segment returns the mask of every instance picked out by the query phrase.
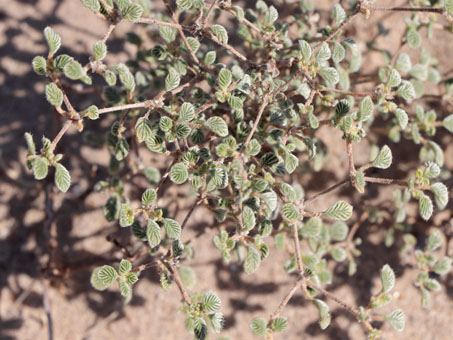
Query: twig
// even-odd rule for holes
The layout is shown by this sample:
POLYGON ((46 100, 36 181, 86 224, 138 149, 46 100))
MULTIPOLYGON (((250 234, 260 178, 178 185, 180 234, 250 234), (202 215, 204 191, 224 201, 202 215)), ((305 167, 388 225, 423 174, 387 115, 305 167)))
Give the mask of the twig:
POLYGON ((277 319, 281 314, 288 303, 292 297, 303 283, 304 281, 303 279, 299 279, 294 283, 292 288, 291 289, 283 299, 279 305, 274 313, 272 313, 269 319, 268 324, 269 325, 271 324, 273 320, 277 319))
POLYGON ((46 281, 44 278, 43 287, 43 305, 47 319, 48 331, 48 338, 49 340, 53 340, 53 324, 49 296, 48 298, 47 285, 46 281))

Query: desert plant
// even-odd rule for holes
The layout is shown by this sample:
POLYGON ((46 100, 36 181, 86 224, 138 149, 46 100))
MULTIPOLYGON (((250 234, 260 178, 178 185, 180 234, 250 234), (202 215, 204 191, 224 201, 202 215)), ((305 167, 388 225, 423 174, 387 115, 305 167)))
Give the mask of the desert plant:
MULTIPOLYGON (((434 275, 444 275, 450 271, 452 258, 438 251, 446 239, 439 225, 421 248, 411 233, 417 217, 408 218, 406 206, 416 203, 422 220, 429 221, 435 211, 446 208, 449 196, 445 181, 452 175, 444 163, 444 153, 437 137, 440 127, 453 133, 453 115, 447 113, 441 104, 438 112, 425 104, 425 83, 439 90, 435 98, 440 104, 452 100, 453 81, 442 76, 436 61, 422 45, 423 38, 432 36, 434 28, 452 30, 453 1, 412 0, 407 8, 381 8, 366 0, 350 1, 334 5, 330 17, 322 22, 315 13, 315 1, 294 1, 279 9, 264 1, 257 1, 253 8, 244 8, 227 0, 164 0, 160 7, 150 0, 81 0, 97 17, 108 22, 109 26, 104 38, 93 45, 93 54, 84 65, 71 56, 57 53, 62 42, 57 32, 48 26, 43 32, 49 47, 48 56, 36 56, 32 61, 35 72, 48 78, 44 95, 64 121, 60 131, 52 140, 43 136, 41 149, 37 150, 32 135, 25 135, 28 146, 27 164, 38 181, 47 178, 53 166, 55 184, 63 193, 71 188, 70 160, 56 152, 61 139, 72 126, 82 133, 85 125, 106 115, 117 117, 104 141, 111 155, 108 178, 97 183, 94 189, 111 193, 103 209, 106 219, 128 229, 148 250, 151 261, 136 266, 126 257, 116 267, 105 265, 93 269, 91 283, 95 289, 104 290, 116 282, 125 301, 129 301, 142 271, 151 268, 159 271, 162 288, 167 289, 174 281, 181 294, 187 329, 198 339, 207 339, 208 331, 221 332, 223 321, 220 297, 213 291, 190 294, 187 288, 194 280, 193 269, 181 264, 193 257, 193 248, 180 238, 195 208, 203 206, 210 210, 220 224, 213 242, 225 262, 242 261, 244 273, 253 274, 270 255, 270 239, 274 240, 276 249, 290 254, 284 268, 294 277, 294 285, 271 316, 251 319, 250 328, 257 335, 268 338, 285 329, 288 321, 282 315, 287 302, 298 291, 318 308, 322 330, 330 325, 329 299, 345 308, 362 324, 370 339, 379 339, 381 334, 374 321, 387 321, 399 332, 405 327, 404 312, 398 308, 384 316, 375 310, 391 302, 396 275, 389 265, 383 266, 380 275, 382 288, 366 306, 351 306, 329 292, 325 286, 332 282, 332 272, 328 266, 329 261, 347 262, 350 276, 363 269, 357 263, 361 239, 354 236, 361 224, 386 222, 391 225, 384 244, 401 246, 401 255, 412 259, 420 273, 415 284, 420 289, 423 306, 429 305, 429 292, 442 288, 434 275), (345 34, 347 26, 359 16, 367 17, 379 11, 410 12, 405 31, 396 54, 379 48, 375 38, 368 42, 366 51, 345 34), (315 133, 323 127, 341 132, 348 163, 347 178, 314 195, 305 195, 303 186, 296 181, 299 175, 320 171, 329 151, 315 133), (348 184, 365 196, 369 186, 378 184, 395 186, 393 201, 383 205, 360 207, 361 214, 354 214, 352 205, 345 200, 340 200, 320 211, 312 211, 309 206, 320 197, 348 184), (113 66, 107 60, 109 36, 122 21, 133 22, 145 30, 128 33, 125 38, 136 50, 135 58, 113 66), (168 181, 191 188, 187 196, 195 200, 185 219, 179 223, 159 202, 163 184, 168 181), (419 150, 419 166, 413 169, 408 179, 380 177, 380 170, 403 165, 392 158, 392 151, 404 139, 416 145, 419 150), (92 87, 92 77, 104 78, 103 107, 75 108, 65 89, 76 81, 92 87), (362 53, 380 51, 385 61, 378 72, 365 80, 373 84, 372 91, 362 91, 362 53), (163 155, 171 163, 163 173, 140 159, 139 150, 163 155), (367 146, 369 163, 356 165, 353 149, 359 144, 367 146), (222 17, 232 16, 237 21, 237 34, 222 24, 222 17), (146 188, 130 180, 132 175, 145 177, 149 182, 146 188), (134 184, 141 196, 126 196, 125 188, 134 184), (231 34, 240 39, 240 47, 229 43, 231 34), (412 55, 400 51, 406 44, 412 55)), ((388 33, 380 26, 378 36, 388 33)))

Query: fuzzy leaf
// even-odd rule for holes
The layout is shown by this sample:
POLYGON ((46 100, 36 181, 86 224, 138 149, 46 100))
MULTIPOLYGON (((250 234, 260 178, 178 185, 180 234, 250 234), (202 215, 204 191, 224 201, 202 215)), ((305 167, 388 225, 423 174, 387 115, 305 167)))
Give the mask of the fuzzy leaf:
POLYGON ((226 44, 228 43, 228 34, 225 28, 221 25, 216 24, 211 26, 210 29, 212 32, 217 38, 221 43, 226 44))
POLYGON ((122 259, 119 265, 118 270, 119 274, 123 275, 128 273, 131 271, 132 267, 132 265, 130 261, 126 259, 122 259))
POLYGON ((393 328, 399 332, 403 332, 405 325, 405 317, 403 311, 399 309, 397 309, 386 315, 385 319, 391 324, 393 328))
POLYGON ((153 248, 159 245, 161 241, 160 227, 159 226, 154 220, 150 219, 149 219, 147 224, 146 233, 146 237, 148 241, 150 247, 153 248))
POLYGON ((244 206, 243 208, 242 215, 242 219, 244 227, 246 230, 250 230, 256 225, 256 221, 255 214, 252 209, 248 206, 244 206))
POLYGON ((382 267, 380 274, 381 281, 382 287, 382 292, 386 293, 393 289, 395 282, 395 276, 394 272, 391 267, 387 264, 382 267))
POLYGON ((216 58, 216 52, 214 51, 210 51, 208 52, 207 52, 204 58, 204 61, 203 61, 205 65, 211 65, 215 62, 216 58))
POLYGON ((299 40, 299 48, 302 54, 303 59, 306 63, 307 62, 310 60, 312 52, 312 50, 308 42, 304 40, 299 40))
POLYGON ((35 56, 32 61, 32 65, 34 72, 38 74, 39 75, 43 75, 46 73, 47 69, 47 63, 46 59, 41 56, 35 56))
POLYGON ((359 111, 358 120, 361 121, 367 121, 372 116, 374 108, 374 105, 372 100, 370 96, 367 96, 361 101, 359 111))
POLYGON ((170 68, 170 70, 165 80, 165 85, 166 91, 170 91, 178 87, 180 83, 181 78, 180 77, 174 69, 170 68))
POLYGON ((431 186, 431 190, 434 194, 435 202, 438 208, 443 210, 446 206, 449 200, 449 196, 448 189, 443 183, 437 182, 439 183, 435 183, 431 186))
POLYGON ((291 203, 286 203, 282 208, 282 216, 287 220, 293 222, 297 220, 300 216, 300 215, 295 205, 291 203))
POLYGON ((192 121, 195 117, 195 110, 194 106, 190 103, 183 103, 180 108, 179 112, 179 116, 178 121, 181 122, 188 122, 192 121))
POLYGON ((66 77, 73 80, 77 80, 82 78, 85 74, 82 66, 78 61, 74 60, 65 65, 64 69, 64 73, 66 77))
POLYGON ((353 209, 351 205, 344 201, 340 200, 328 208, 324 213, 324 215, 330 218, 343 221, 348 219, 351 217, 353 209))
POLYGON ((408 124, 408 116, 406 112, 402 109, 400 108, 396 108, 394 111, 395 116, 398 122, 398 123, 402 130, 405 130, 408 124))
POLYGON ((419 199, 419 212, 421 217, 426 221, 430 218, 433 212, 433 204, 430 198, 427 196, 423 194, 422 195, 419 199))
POLYGON ((271 324, 271 329, 275 332, 280 332, 286 329, 288 322, 286 318, 282 317, 277 317, 279 318, 274 319, 271 324))
POLYGON ((155 202, 155 201, 157 198, 157 194, 155 190, 156 189, 147 189, 142 195, 142 196, 141 200, 143 205, 148 206, 155 202))
POLYGON ((48 45, 49 47, 49 54, 50 58, 52 56, 57 52, 61 45, 61 38, 58 34, 53 31, 51 27, 47 26, 44 30, 44 34, 48 45))
POLYGON ((69 172, 64 166, 59 163, 56 164, 55 179, 55 183, 59 190, 63 192, 66 192, 69 188, 71 184, 71 177, 69 172))
POLYGON ((319 299, 313 299, 314 302, 319 311, 321 320, 320 320, 319 324, 321 329, 323 330, 327 328, 330 324, 331 320, 330 310, 328 305, 323 301, 319 299))
POLYGON ((372 163, 373 166, 377 168, 383 169, 387 169, 391 165, 392 161, 392 156, 391 149, 386 145, 384 145, 381 149, 378 155, 374 161, 372 163))
POLYGON ((81 0, 81 1, 85 7, 86 7, 95 13, 97 13, 99 12, 101 8, 99 0, 81 0))
POLYGON ((93 288, 94 288, 97 290, 102 291, 108 288, 111 285, 105 283, 100 280, 99 275, 100 270, 104 267, 100 266, 94 269, 91 275, 90 282, 93 288))
POLYGON ((449 131, 449 132, 453 133, 453 114, 451 114, 443 119, 442 123, 443 127, 449 131))
POLYGON ((265 336, 267 331, 267 325, 266 320, 260 317, 256 317, 250 321, 250 327, 252 331, 255 335, 261 336, 265 336))
POLYGON ((56 107, 60 107, 62 105, 63 101, 63 93, 60 89, 56 84, 52 82, 47 84, 45 90, 46 98, 48 102, 52 105, 56 107))
POLYGON ((258 268, 260 264, 261 260, 260 254, 257 249, 252 246, 248 246, 248 250, 246 258, 244 262, 244 270, 246 274, 251 274, 255 272, 258 268))
POLYGON ((440 231, 436 231, 429 235, 427 242, 426 249, 426 250, 430 251, 434 251, 440 247, 442 243, 442 236, 440 231))
POLYGON ((164 225, 167 236, 168 237, 171 239, 178 239, 181 233, 181 227, 178 222, 174 220, 169 218, 165 218, 164 221, 164 225))
POLYGON ((231 71, 225 68, 221 69, 223 70, 220 70, 217 81, 220 88, 224 90, 228 88, 228 87, 231 83, 232 79, 232 75, 231 71))
POLYGON ((93 47, 93 51, 94 57, 96 61, 99 61, 104 59, 107 53, 107 48, 106 44, 102 41, 97 41, 93 47))
POLYGON ((171 181, 177 184, 181 184, 185 182, 187 180, 188 176, 189 175, 188 170, 185 164, 181 162, 180 162, 173 165, 170 171, 170 177, 171 181))
POLYGON ((337 221, 333 223, 329 229, 329 233, 331 238, 336 241, 341 241, 345 240, 349 231, 349 230, 348 226, 343 222, 341 221, 337 221))
POLYGON ((43 157, 37 157, 33 162, 33 171, 35 179, 39 180, 43 179, 47 176, 48 172, 48 168, 49 164, 47 159, 43 157))
POLYGON ((149 139, 153 134, 151 125, 150 121, 146 118, 144 117, 140 117, 137 121, 135 127, 136 137, 138 141, 140 143, 149 139))
POLYGON ((132 3, 134 4, 130 4, 124 11, 122 11, 123 18, 127 20, 133 22, 137 21, 142 15, 143 13, 143 8, 138 4, 132 3))
POLYGON ((209 314, 212 314, 216 312, 220 309, 221 305, 221 300, 214 292, 210 291, 203 296, 203 300, 202 305, 203 311, 209 314))
POLYGON ((107 285, 111 285, 114 281, 115 282, 118 276, 116 270, 112 267, 108 265, 103 265, 98 272, 98 277, 101 282, 107 285))
POLYGON ((451 269, 452 263, 453 260, 450 258, 446 256, 445 256, 435 263, 433 270, 436 274, 441 275, 447 274, 451 269))
POLYGON ((208 129, 212 131, 218 135, 222 137, 226 137, 228 134, 228 127, 226 123, 221 117, 215 116, 208 119, 205 125, 208 129))

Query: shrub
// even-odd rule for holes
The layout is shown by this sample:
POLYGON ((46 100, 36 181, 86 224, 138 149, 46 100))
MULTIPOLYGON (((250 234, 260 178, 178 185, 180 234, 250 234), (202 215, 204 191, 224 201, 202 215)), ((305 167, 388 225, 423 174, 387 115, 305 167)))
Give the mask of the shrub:
MULTIPOLYGON (((108 178, 97 183, 95 190, 109 192, 110 196, 104 207, 105 218, 129 229, 134 236, 149 247, 150 263, 133 264, 125 257, 116 267, 105 265, 93 269, 91 283, 95 289, 104 290, 116 283, 126 303, 130 300, 141 272, 150 268, 158 271, 163 290, 175 282, 181 294, 187 329, 198 339, 206 339, 208 332, 220 332, 223 324, 220 297, 212 291, 189 294, 187 287, 193 285, 194 271, 183 263, 193 257, 193 248, 180 240, 184 229, 196 207, 203 206, 210 210, 219 224, 218 233, 212 240, 225 262, 242 262, 244 273, 253 274, 270 255, 270 241, 273 237, 276 250, 287 250, 290 256, 284 266, 294 279, 292 288, 269 318, 256 317, 249 323, 252 332, 267 339, 286 328, 287 320, 282 315, 285 305, 298 290, 319 310, 319 325, 323 330, 330 325, 329 299, 343 307, 361 323, 370 339, 378 339, 382 335, 375 322, 385 320, 400 332, 405 326, 404 312, 396 307, 383 318, 374 312, 391 301, 396 278, 393 269, 387 264, 380 269, 381 290, 371 297, 368 306, 352 306, 330 293, 325 286, 333 281, 329 261, 347 262, 350 276, 367 269, 356 265, 361 241, 355 234, 362 223, 377 223, 384 218, 390 225, 385 241, 386 246, 401 246, 401 256, 413 257, 419 274, 416 281, 424 308, 429 305, 430 292, 442 289, 437 277, 450 272, 452 259, 438 249, 445 246, 445 236, 439 226, 421 246, 412 233, 417 216, 407 216, 408 205, 417 204, 420 218, 431 223, 433 213, 447 206, 449 195, 445 181, 452 175, 444 163, 444 154, 437 135, 442 128, 453 133, 453 115, 446 113, 442 104, 437 112, 429 107, 425 94, 425 86, 438 88, 435 99, 441 104, 453 95, 453 82, 441 75, 437 62, 422 45, 423 37, 432 38, 434 25, 451 30, 453 1, 411 1, 411 8, 380 8, 365 0, 333 5, 329 19, 318 21, 311 1, 293 2, 289 12, 258 0, 254 8, 243 8, 228 1, 180 0, 164 2, 163 10, 152 9, 153 2, 145 0, 81 0, 84 5, 109 24, 105 38, 93 44, 93 54, 85 64, 66 54, 58 54, 62 41, 57 32, 48 26, 43 32, 49 47, 48 56, 36 56, 32 62, 35 72, 48 78, 44 95, 65 122, 53 140, 43 137, 39 151, 30 133, 25 135, 28 146, 27 164, 38 180, 48 177, 52 168, 55 184, 64 193, 72 186, 68 160, 56 150, 61 139, 73 126, 81 133, 86 125, 106 115, 117 117, 104 141, 111 155, 108 178), (359 16, 367 17, 383 10, 411 13, 400 45, 395 54, 377 47, 375 38, 367 43, 366 51, 345 34, 347 26, 359 16), (314 195, 306 195, 298 179, 321 169, 328 153, 323 142, 315 135, 322 128, 341 131, 348 162, 346 178, 314 195), (320 197, 348 184, 365 196, 368 187, 380 184, 395 187, 392 201, 385 205, 359 207, 362 214, 356 214, 346 198, 316 212, 309 206, 320 197), (136 50, 135 57, 114 66, 108 60, 108 41, 111 34, 123 20, 146 26, 146 34, 127 33, 126 39, 136 50), (195 202, 183 221, 179 222, 159 203, 163 182, 189 186, 195 202), (91 87, 94 78, 104 78, 103 107, 74 108, 64 88, 75 81, 91 87), (380 169, 405 165, 393 159, 391 151, 404 141, 419 151, 419 165, 411 170, 408 179, 383 177, 380 169), (362 55, 373 51, 380 52, 386 61, 370 79, 374 88, 367 92, 361 84, 362 55), (162 174, 150 164, 141 164, 138 150, 162 155, 172 163, 162 174), (359 143, 369 150, 369 162, 358 166, 353 151, 359 143), (147 178, 149 185, 145 188, 131 181, 131 174, 147 178), (237 32, 223 25, 223 17, 236 18, 237 32), (124 188, 135 185, 141 196, 126 196, 124 188), (410 54, 401 51, 407 44, 410 54)), ((378 36, 389 33, 381 25, 378 36)))

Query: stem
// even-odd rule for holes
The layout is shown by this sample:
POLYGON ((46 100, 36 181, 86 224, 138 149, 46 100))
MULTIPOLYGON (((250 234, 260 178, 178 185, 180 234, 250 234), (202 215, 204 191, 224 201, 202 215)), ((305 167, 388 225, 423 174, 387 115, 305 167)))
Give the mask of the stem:
POLYGON ((191 304, 191 299, 184 286, 180 277, 179 273, 177 269, 174 265, 164 260, 162 262, 173 275, 173 278, 185 302, 189 305, 191 304))
POLYGON ((344 91, 339 89, 331 88, 324 88, 319 91, 324 92, 333 92, 345 95, 350 95, 356 97, 365 97, 369 96, 373 98, 376 98, 376 94, 372 92, 360 92, 344 91))
POLYGON ((207 21, 212 12, 214 8, 217 4, 218 0, 214 0, 211 5, 206 15, 202 18, 201 23, 202 29, 204 29, 207 23, 207 21))
POLYGON ((159 263, 155 261, 152 262, 140 265, 132 269, 131 272, 138 273, 148 269, 151 268, 158 266, 159 263))
POLYGON ((73 121, 68 119, 64 124, 57 135, 53 140, 49 149, 50 153, 53 153, 58 143, 73 123, 73 121))
POLYGON ((159 20, 155 19, 147 18, 139 18, 136 22, 136 23, 151 24, 155 25, 166 26, 176 28, 182 28, 182 25, 181 25, 177 23, 172 23, 159 20))
POLYGON ((383 178, 369 177, 365 176, 364 178, 366 182, 382 184, 395 184, 399 186, 406 187, 408 186, 408 182, 404 180, 396 179, 383 178))
POLYGON ((288 303, 292 297, 303 283, 305 281, 302 279, 298 279, 293 285, 293 286, 281 302, 274 313, 270 315, 269 322, 268 320, 268 324, 269 326, 272 322, 272 321, 279 317, 288 303))

